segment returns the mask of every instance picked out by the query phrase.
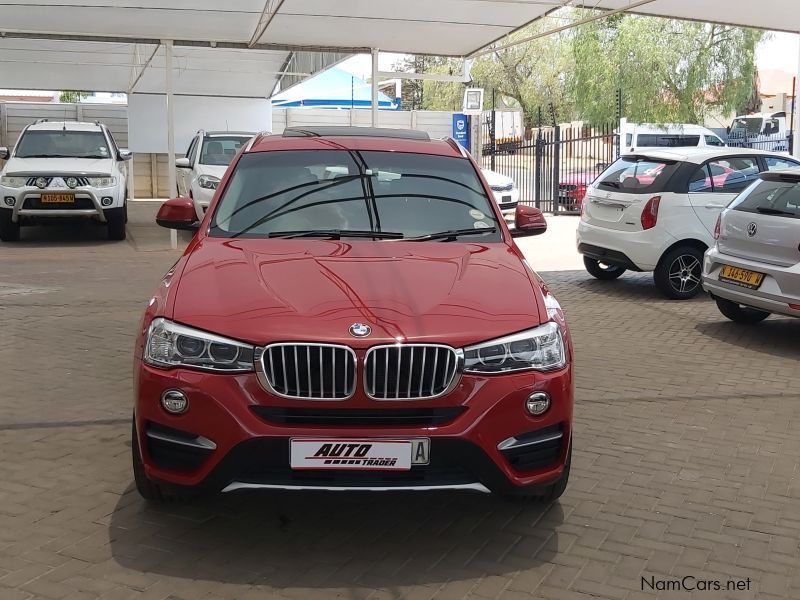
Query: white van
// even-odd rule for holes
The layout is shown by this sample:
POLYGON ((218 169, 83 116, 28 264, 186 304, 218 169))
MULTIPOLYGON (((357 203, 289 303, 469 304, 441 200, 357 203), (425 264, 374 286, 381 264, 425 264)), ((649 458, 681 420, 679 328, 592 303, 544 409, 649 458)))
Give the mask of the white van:
POLYGON ((621 128, 621 155, 634 154, 642 150, 696 147, 722 147, 726 145, 721 138, 708 128, 692 124, 677 124, 662 126, 648 124, 624 123, 621 128))

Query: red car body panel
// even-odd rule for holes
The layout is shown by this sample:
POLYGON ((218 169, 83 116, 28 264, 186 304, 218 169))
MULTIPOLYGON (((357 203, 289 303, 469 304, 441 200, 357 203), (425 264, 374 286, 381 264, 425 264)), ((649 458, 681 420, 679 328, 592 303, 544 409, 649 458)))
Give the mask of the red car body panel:
MULTIPOLYGON (((252 439, 304 437, 427 437, 464 440, 480 448, 513 488, 554 482, 564 474, 571 441, 573 400, 572 345, 562 312, 546 299, 551 292, 528 264, 514 243, 494 202, 490 202, 505 240, 494 244, 353 240, 218 238, 208 236, 208 224, 242 152, 346 148, 462 156, 450 143, 362 138, 327 139, 271 136, 257 140, 251 149, 242 149, 226 171, 197 234, 151 298, 138 332, 134 367, 136 432, 146 475, 153 480, 181 486, 201 486, 234 448, 252 439), (158 368, 144 363, 143 352, 149 325, 156 316, 260 347, 277 342, 319 342, 348 345, 356 351, 359 383, 352 398, 335 402, 281 398, 265 390, 255 373, 222 374, 186 368, 158 368), (360 381, 365 351, 375 345, 409 342, 446 344, 456 349, 536 327, 549 320, 559 323, 567 355, 566 367, 553 372, 527 371, 494 375, 460 374, 457 385, 447 394, 427 401, 377 401, 367 396, 360 381), (464 411, 446 424, 432 426, 348 427, 280 425, 261 418, 252 408, 254 407, 370 409, 464 407, 464 411), (200 467, 189 472, 159 467, 142 441, 149 423, 212 439, 217 447, 200 467), (496 446, 505 439, 548 427, 560 427, 565 438, 556 461, 544 468, 523 472, 514 469, 496 446), (190 398, 190 410, 177 416, 161 408, 160 395, 168 389, 180 389, 190 398), (550 410, 535 418, 524 410, 525 401, 533 391, 546 391, 552 399, 550 410), (348 327, 358 321, 372 326, 372 336, 358 340, 348 334, 348 327)), ((489 199, 492 192, 469 156, 489 199)))

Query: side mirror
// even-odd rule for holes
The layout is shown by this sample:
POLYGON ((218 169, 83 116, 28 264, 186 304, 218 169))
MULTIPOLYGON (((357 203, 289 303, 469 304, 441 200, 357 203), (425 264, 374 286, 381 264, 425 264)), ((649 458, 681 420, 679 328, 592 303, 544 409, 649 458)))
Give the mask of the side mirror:
POLYGON ((541 210, 537 208, 519 204, 516 209, 515 216, 515 229, 511 230, 512 237, 522 237, 538 235, 545 233, 547 229, 547 223, 541 210))
POLYGON ((178 197, 164 202, 157 213, 156 220, 157 224, 166 228, 180 230, 189 230, 193 231, 199 229, 199 223, 195 209, 193 200, 188 197, 178 197))
POLYGON ((120 149, 118 152, 118 159, 122 161, 127 161, 131 160, 133 155, 132 152, 126 149, 120 149))
POLYGON ((175 166, 178 168, 187 168, 185 169, 191 168, 191 164, 189 158, 178 158, 175 162, 175 166))
POLYGON ((6 147, 0 147, 0 160, 6 160, 8 159, 10 155, 10 150, 6 147))

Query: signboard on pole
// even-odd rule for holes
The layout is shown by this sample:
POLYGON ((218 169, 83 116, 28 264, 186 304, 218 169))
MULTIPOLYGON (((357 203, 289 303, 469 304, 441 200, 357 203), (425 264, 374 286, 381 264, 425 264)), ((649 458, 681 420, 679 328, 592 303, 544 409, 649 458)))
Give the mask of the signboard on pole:
POLYGON ((462 113, 454 113, 452 116, 452 138, 458 142, 462 147, 468 151, 470 151, 470 134, 469 117, 462 113))

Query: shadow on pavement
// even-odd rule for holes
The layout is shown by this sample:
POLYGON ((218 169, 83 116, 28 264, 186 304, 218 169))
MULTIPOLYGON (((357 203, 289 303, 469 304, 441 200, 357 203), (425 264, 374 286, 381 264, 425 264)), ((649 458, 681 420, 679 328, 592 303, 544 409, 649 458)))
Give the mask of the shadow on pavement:
POLYGON ((800 360, 800 319, 793 319, 788 317, 772 316, 760 323, 752 324, 741 324, 730 321, 720 314, 719 321, 698 323, 694 328, 700 333, 715 339, 722 343, 736 346, 759 353, 786 358, 794 358, 800 360))
POLYGON ((141 500, 131 485, 119 500, 108 528, 113 558, 125 568, 175 577, 283 588, 317 588, 362 587, 371 589, 430 584, 502 574, 530 568, 553 560, 558 548, 557 528, 565 518, 560 504, 546 505, 508 500, 492 495, 447 492, 369 493, 293 492, 243 492, 194 501, 190 504, 153 507, 141 500))

